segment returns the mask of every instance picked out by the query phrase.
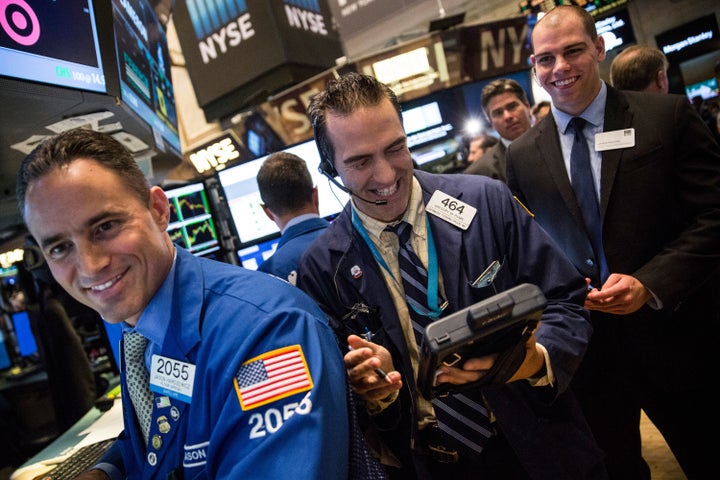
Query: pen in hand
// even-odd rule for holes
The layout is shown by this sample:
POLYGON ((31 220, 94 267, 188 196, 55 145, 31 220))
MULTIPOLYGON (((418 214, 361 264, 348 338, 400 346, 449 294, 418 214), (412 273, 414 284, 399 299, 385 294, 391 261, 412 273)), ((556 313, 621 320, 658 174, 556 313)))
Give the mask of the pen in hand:
MULTIPOLYGON (((384 380, 388 383, 392 383, 392 381, 389 376, 382 368, 378 367, 377 367, 373 369, 375 370, 374 371, 378 377, 384 380)), ((353 350, 352 346, 348 345, 348 350, 351 351, 353 350)))

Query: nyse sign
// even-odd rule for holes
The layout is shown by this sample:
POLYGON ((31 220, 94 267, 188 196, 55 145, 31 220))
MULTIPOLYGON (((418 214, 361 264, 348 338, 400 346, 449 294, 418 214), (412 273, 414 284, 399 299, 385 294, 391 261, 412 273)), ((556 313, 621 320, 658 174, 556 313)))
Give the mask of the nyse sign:
POLYGON ((197 171, 201 173, 214 169, 218 170, 224 168, 225 164, 240 157, 240 148, 239 144, 231 134, 226 134, 205 145, 189 154, 189 159, 197 171))
POLYGON ((296 143, 312 137, 313 133, 312 127, 306 112, 310 101, 311 97, 324 89, 327 81, 335 76, 335 71, 329 71, 297 86, 285 94, 272 98, 269 103, 279 116, 283 129, 288 136, 288 144, 296 143))
POLYGON ((518 17, 513 19, 470 27, 460 30, 462 42, 466 49, 464 64, 465 73, 474 79, 479 79, 491 77, 529 68, 530 48, 528 38, 527 17, 518 17))

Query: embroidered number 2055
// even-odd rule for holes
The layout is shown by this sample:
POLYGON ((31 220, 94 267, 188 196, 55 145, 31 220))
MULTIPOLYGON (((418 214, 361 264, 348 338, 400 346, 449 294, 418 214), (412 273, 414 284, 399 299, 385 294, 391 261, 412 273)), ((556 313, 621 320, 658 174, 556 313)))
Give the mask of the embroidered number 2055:
POLYGON ((295 414, 306 415, 310 413, 312 409, 312 403, 309 397, 311 392, 308 392, 301 402, 293 402, 283 405, 282 409, 274 408, 269 408, 263 413, 254 413, 250 415, 249 422, 251 426, 250 439, 261 438, 268 434, 272 434, 278 431, 287 420, 295 414))

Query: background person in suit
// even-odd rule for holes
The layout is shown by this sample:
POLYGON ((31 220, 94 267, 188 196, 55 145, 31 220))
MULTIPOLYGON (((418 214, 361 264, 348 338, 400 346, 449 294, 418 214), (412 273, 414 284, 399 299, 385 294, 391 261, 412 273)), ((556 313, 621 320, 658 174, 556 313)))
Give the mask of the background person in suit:
POLYGON ((551 102, 547 100, 542 100, 535 104, 532 108, 533 124, 537 123, 541 120, 550 112, 551 108, 551 102))
POLYGON ((483 111, 494 128, 500 136, 500 141, 480 158, 465 169, 463 173, 483 175, 504 181, 506 180, 506 167, 505 154, 507 146, 530 128, 532 124, 531 107, 526 95, 519 83, 512 79, 502 78, 491 82, 482 89, 481 102, 483 111))
MULTIPOLYGON (((351 384, 366 403, 362 413, 368 425, 368 437, 394 479, 574 479, 606 477, 601 456, 573 397, 566 389, 591 333, 582 304, 586 288, 583 279, 531 216, 513 199, 506 185, 483 176, 427 173, 413 168, 398 102, 393 91, 373 77, 352 72, 328 83, 326 90, 314 96, 308 108, 322 160, 321 167, 328 177, 340 177, 352 200, 300 260, 298 287, 308 292, 334 320, 339 340, 353 349, 344 356, 351 384), (465 416, 447 410, 448 404, 426 401, 417 391, 418 346, 411 320, 418 325, 468 306, 525 281, 541 287, 549 301, 538 330, 521 347, 527 354, 518 368, 512 368, 500 384, 466 390, 451 398, 475 409, 465 416), (403 221, 413 249, 428 273, 427 299, 410 308, 400 274, 398 236, 385 229, 403 221), (433 193, 462 208, 461 225, 438 212, 438 202, 430 200, 433 193), (488 428, 495 433, 483 449, 482 419, 478 409, 489 409, 495 422, 488 428), (499 268, 490 285, 479 286, 475 280, 497 259, 499 268), (389 372, 387 380, 377 376, 377 367, 389 372), (472 432, 459 432, 472 425, 472 432)), ((468 359, 461 368, 442 367, 436 381, 466 385, 494 368, 496 355, 468 359)))
POLYGON ((262 208, 267 216, 276 223, 282 234, 275 253, 261 264, 258 270, 275 275, 288 281, 294 285, 296 279, 298 260, 307 247, 319 236, 330 223, 319 216, 318 188, 314 185, 305 161, 292 153, 278 152, 270 155, 263 163, 257 175, 258 188, 263 202, 262 208))
POLYGON ((647 45, 638 44, 630 46, 621 51, 613 60, 610 67, 610 84, 620 90, 644 91, 667 94, 669 90, 669 82, 667 73, 669 66, 668 60, 660 49, 647 45))
POLYGON ((494 146, 498 143, 498 139, 491 135, 484 133, 477 135, 469 140, 467 162, 472 163, 478 160, 494 146))
POLYGON ((533 62, 540 85, 552 96, 554 112, 508 148, 508 185, 558 243, 592 286, 585 301, 595 329, 586 355, 573 383, 599 444, 608 454, 606 461, 612 478, 650 478, 641 454, 640 419, 642 409, 662 433, 688 478, 703 478, 716 462, 712 439, 719 416, 711 382, 717 366, 716 342, 712 334, 720 325, 720 149, 685 96, 619 91, 602 82, 598 67, 605 57, 604 39, 596 33, 593 19, 583 8, 560 5, 545 15, 532 30, 533 62), (595 255, 568 173, 573 135, 572 118, 578 116, 589 122, 583 132, 588 142, 596 195, 602 217, 602 249, 595 255), (603 254, 609 268, 609 276, 601 279, 598 265, 603 254))

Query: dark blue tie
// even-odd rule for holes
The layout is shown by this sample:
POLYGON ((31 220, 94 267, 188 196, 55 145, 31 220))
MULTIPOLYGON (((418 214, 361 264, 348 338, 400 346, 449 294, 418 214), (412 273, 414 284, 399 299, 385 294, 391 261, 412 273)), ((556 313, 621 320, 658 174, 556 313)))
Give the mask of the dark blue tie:
MULTIPOLYGON (((493 433, 485 405, 465 394, 456 394, 435 398, 432 402, 441 432, 448 447, 455 448, 466 455, 475 456, 481 452, 487 440, 493 433)), ((404 293, 408 305, 417 344, 421 344, 425 328, 433 319, 421 312, 429 312, 427 301, 428 275, 426 268, 413 250, 410 240, 412 229, 408 222, 401 222, 385 229, 396 234, 399 240, 398 260, 404 293)))
POLYGON ((602 225, 599 205, 594 185, 588 144, 583 133, 586 122, 583 118, 575 117, 570 122, 570 126, 573 130, 574 138, 571 154, 571 183, 574 190, 578 204, 582 212, 583 219, 594 251, 601 284, 609 277, 609 271, 606 261, 602 244, 602 225))

